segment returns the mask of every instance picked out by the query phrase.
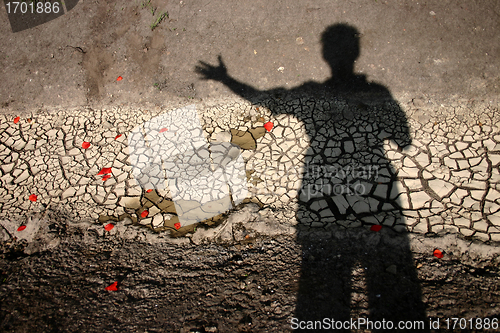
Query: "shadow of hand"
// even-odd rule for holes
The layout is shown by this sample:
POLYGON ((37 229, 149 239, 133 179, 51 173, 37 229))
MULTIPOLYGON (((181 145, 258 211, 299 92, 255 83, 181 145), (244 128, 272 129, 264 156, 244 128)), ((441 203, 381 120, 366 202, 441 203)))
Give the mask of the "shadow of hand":
POLYGON ((226 67, 222 60, 222 57, 219 55, 218 57, 219 65, 216 67, 201 61, 200 60, 200 65, 195 67, 195 71, 199 74, 203 76, 202 79, 207 80, 223 81, 228 78, 227 71, 226 67))

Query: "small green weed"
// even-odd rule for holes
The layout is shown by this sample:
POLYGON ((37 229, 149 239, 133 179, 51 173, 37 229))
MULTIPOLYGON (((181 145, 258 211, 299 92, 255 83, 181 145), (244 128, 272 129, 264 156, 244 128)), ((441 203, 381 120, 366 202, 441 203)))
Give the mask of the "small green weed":
POLYGON ((151 29, 152 30, 153 30, 162 22, 165 17, 168 18, 169 16, 168 12, 162 12, 153 22, 150 27, 151 29))

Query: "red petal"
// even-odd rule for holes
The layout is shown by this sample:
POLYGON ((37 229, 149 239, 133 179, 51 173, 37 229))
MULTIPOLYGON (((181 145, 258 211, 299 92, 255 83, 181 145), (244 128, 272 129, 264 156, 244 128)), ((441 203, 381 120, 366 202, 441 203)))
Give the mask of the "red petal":
POLYGON ((271 130, 274 126, 275 125, 271 122, 266 122, 268 123, 264 124, 265 129, 269 132, 271 131, 271 130))
POLYGON ((111 168, 111 167, 107 168, 102 168, 98 174, 96 175, 101 175, 108 174, 112 173, 111 168))
POLYGON ((106 181, 107 179, 111 178, 111 175, 105 175, 102 179, 102 181, 106 181))
POLYGON ((440 250, 436 249, 435 249, 433 253, 434 256, 440 259, 443 258, 443 254, 440 250))
POLYGON ((115 138, 115 140, 116 140, 122 136, 122 134, 118 134, 115 138))
POLYGON ((379 231, 383 228, 382 227, 381 225, 372 225, 370 229, 372 231, 378 232, 379 231))
POLYGON ((160 133, 168 131, 168 129, 167 128, 163 128, 158 132, 160 133))
POLYGON ((108 224, 104 227, 106 231, 109 231, 113 229, 114 228, 114 224, 110 223, 108 224))
POLYGON ((111 291, 115 291, 119 290, 117 288, 118 281, 115 281, 113 284, 105 288, 105 290, 111 291))
POLYGON ((174 224, 174 226, 176 229, 180 229, 181 228, 181 224, 178 222, 174 224))
POLYGON ((17 230, 18 232, 22 231, 26 229, 26 227, 27 226, 24 225, 20 226, 17 230))
POLYGON ((19 116, 15 118, 14 119, 13 121, 15 125, 16 124, 19 122, 20 118, 19 116))
POLYGON ((149 213, 148 210, 144 210, 141 214, 142 219, 143 218, 147 217, 149 213))
POLYGON ((33 202, 36 202, 37 200, 37 195, 33 194, 32 193, 29 197, 29 200, 33 202))
POLYGON ((117 81, 121 81, 123 79, 122 76, 119 76, 117 79, 117 81))
POLYGON ((90 146, 90 142, 83 142, 82 144, 82 148, 84 149, 88 149, 90 146))
POLYGON ((147 191, 146 189, 146 193, 148 193, 152 192, 152 189, 148 189, 147 191))

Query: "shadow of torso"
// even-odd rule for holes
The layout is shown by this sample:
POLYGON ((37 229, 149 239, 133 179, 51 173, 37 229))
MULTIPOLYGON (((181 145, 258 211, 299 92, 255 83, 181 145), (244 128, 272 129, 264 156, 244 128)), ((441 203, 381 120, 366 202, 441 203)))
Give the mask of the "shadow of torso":
POLYGON ((269 108, 274 115, 287 114, 303 122, 310 144, 303 160, 294 162, 303 166, 302 183, 297 199, 298 203, 297 218, 298 240, 303 250, 303 260, 298 290, 295 319, 305 321, 322 321, 326 318, 344 321, 355 315, 375 320, 392 320, 395 324, 400 320, 425 320, 425 311, 421 298, 420 288, 408 239, 404 233, 397 236, 393 229, 404 229, 404 220, 401 215, 399 196, 401 190, 397 183, 397 175, 391 163, 386 157, 385 147, 391 145, 399 150, 411 143, 406 116, 387 89, 381 85, 367 82, 364 76, 353 76, 350 80, 339 83, 328 81, 324 83, 309 82, 293 89, 275 89, 248 99, 254 103, 269 108), (377 233, 368 229, 374 225, 383 225, 383 230, 377 233), (337 226, 349 229, 338 232, 337 226))

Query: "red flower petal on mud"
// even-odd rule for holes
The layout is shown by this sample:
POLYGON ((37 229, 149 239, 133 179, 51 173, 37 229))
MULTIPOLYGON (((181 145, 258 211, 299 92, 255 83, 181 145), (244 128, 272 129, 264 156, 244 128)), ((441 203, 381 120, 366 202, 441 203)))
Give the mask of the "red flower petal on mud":
POLYGON ((141 214, 142 219, 143 218, 147 217, 149 213, 148 210, 144 210, 141 214))
POLYGON ((435 249, 433 253, 434 256, 440 259, 443 258, 443 254, 439 249, 435 249))
POLYGON ((271 131, 271 130, 274 126, 275 125, 271 122, 266 122, 268 123, 264 124, 265 129, 269 132, 271 131))
POLYGON ((111 168, 111 167, 107 168, 102 168, 97 175, 101 175, 108 174, 112 173, 111 168))
POLYGON ((36 202, 37 200, 37 195, 33 194, 32 193, 29 197, 29 200, 33 202, 36 202))
POLYGON ((146 193, 148 193, 152 192, 152 189, 148 189, 147 191, 146 189, 146 193))
POLYGON ((379 231, 383 228, 382 227, 381 225, 372 225, 370 229, 372 231, 378 232, 379 231))
POLYGON ((24 225, 20 226, 17 230, 18 232, 22 231, 26 229, 26 227, 27 226, 24 225))
POLYGON ((117 81, 121 81, 123 78, 124 77, 120 76, 117 78, 117 81))
POLYGON ((116 140, 122 136, 122 134, 118 134, 115 138, 115 140, 116 140))
POLYGON ((114 228, 114 224, 110 223, 104 226, 104 227, 106 231, 109 231, 113 229, 114 228))
POLYGON ((111 175, 105 175, 102 179, 102 181, 105 181, 111 177, 111 175))
POLYGON ((168 129, 167 128, 163 128, 158 132, 161 133, 168 131, 168 129))
POLYGON ((13 121, 15 125, 16 124, 19 122, 20 118, 19 116, 15 118, 14 119, 13 121))
POLYGON ((117 291, 118 289, 117 287, 118 281, 115 281, 113 284, 105 288, 105 290, 112 291, 117 291))
POLYGON ((82 148, 84 149, 88 149, 90 146, 91 145, 90 142, 83 142, 82 144, 82 148))
POLYGON ((180 229, 181 228, 181 224, 178 222, 174 224, 174 226, 176 229, 180 229))

